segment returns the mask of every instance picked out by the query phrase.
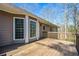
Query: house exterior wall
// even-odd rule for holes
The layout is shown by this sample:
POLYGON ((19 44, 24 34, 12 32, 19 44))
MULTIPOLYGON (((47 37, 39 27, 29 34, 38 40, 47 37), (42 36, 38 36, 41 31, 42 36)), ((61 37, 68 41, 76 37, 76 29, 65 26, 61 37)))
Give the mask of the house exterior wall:
POLYGON ((44 32, 43 28, 44 24, 42 23, 40 23, 40 38, 44 38, 43 32, 44 32))
POLYGON ((48 33, 52 27, 49 26, 49 25, 39 22, 37 19, 27 15, 13 14, 3 11, 0 10, 0 46, 9 45, 9 44, 18 43, 28 43, 33 41, 38 40, 41 38, 46 38, 48 35, 48 33), (20 17, 25 19, 24 24, 25 29, 24 27, 25 30, 23 31, 25 32, 24 36, 24 40, 13 40, 13 17, 20 17), (30 19, 34 20, 35 22, 36 20, 36 26, 37 24, 36 29, 36 38, 30 39, 30 19), (47 27, 45 28, 47 29, 43 30, 43 26, 47 27))
POLYGON ((0 46, 11 44, 13 43, 13 17, 24 17, 22 18, 26 17, 23 15, 19 15, 13 14, 6 12, 0 10, 0 46))
POLYGON ((40 23, 40 38, 44 38, 48 37, 48 33, 52 27, 50 27, 50 26, 46 24, 40 23), (43 26, 47 27, 45 28, 47 29, 43 30, 43 26))
MULTIPOLYGON (((30 39, 30 19, 31 19, 37 22, 37 24, 39 26, 39 22, 37 21, 38 20, 32 17, 31 17, 27 15, 27 17, 23 15, 13 14, 3 11, 0 10, 0 46, 9 45, 9 44, 13 44, 13 43, 28 43, 36 40, 39 39, 39 35, 36 35, 36 38, 30 39), (25 25, 24 25, 26 30, 24 30, 28 34, 25 34, 24 38, 25 37, 25 40, 13 40, 13 17, 21 17, 21 18, 25 18, 25 20, 28 20, 28 25, 26 24, 27 23, 27 21, 25 21, 25 25), (28 38, 26 36, 28 36, 28 38), (28 40, 26 41, 26 39, 28 40), (27 19, 26 18, 27 18, 27 19), (27 28, 28 27, 28 28, 27 28), (28 29, 28 30, 27 29, 28 29), (27 30, 27 31, 26 31, 27 30), (28 32, 28 33, 27 32, 28 32)), ((39 32, 36 33, 36 34, 39 34, 39 32)), ((39 27, 37 28, 38 29, 39 27)), ((39 31, 39 30, 38 31, 39 31)))

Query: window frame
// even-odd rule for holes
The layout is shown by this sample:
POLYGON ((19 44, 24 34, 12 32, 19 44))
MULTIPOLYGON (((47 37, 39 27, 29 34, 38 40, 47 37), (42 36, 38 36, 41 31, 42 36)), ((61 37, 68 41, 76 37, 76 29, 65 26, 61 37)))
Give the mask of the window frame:
MULTIPOLYGON (((13 40, 24 40, 25 37, 22 39, 16 39, 15 36, 15 19, 21 19, 25 20, 25 18, 21 17, 13 17, 13 40)), ((25 32, 25 28, 24 26, 24 30, 25 32)), ((23 34, 25 35, 25 33, 23 34)), ((24 23, 23 22, 23 24, 24 24, 24 23)))
MULTIPOLYGON (((32 21, 36 23, 36 32, 37 32, 37 21, 33 20, 33 19, 30 19, 30 21, 32 21)), ((38 36, 30 37, 30 34, 29 34, 30 39, 33 39, 36 38, 38 36)), ((30 26, 29 26, 29 29, 30 29, 30 26)), ((29 30, 29 33, 30 33, 30 30, 29 30)), ((30 25, 30 22, 29 22, 30 25)))

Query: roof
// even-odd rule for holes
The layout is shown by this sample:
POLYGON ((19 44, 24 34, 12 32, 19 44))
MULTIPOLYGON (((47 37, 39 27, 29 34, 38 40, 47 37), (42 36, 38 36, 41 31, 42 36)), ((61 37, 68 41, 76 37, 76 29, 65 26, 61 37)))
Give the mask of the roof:
POLYGON ((12 5, 14 4, 6 3, 1 3, 0 6, 0 10, 2 10, 10 13, 17 14, 21 14, 31 16, 35 18, 40 22, 45 24, 58 27, 58 26, 52 23, 50 23, 50 22, 43 19, 27 11, 19 7, 12 5))

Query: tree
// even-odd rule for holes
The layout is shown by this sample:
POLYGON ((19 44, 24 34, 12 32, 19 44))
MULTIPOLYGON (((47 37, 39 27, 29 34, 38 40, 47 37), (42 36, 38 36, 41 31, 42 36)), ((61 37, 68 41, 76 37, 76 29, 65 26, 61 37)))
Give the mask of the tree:
POLYGON ((75 41, 76 45, 76 48, 78 52, 79 55, 79 19, 78 21, 79 14, 77 13, 79 13, 77 5, 79 4, 72 4, 72 9, 71 7, 72 13, 72 19, 74 23, 75 34, 76 42, 75 41))
POLYGON ((68 13, 67 4, 65 4, 64 7, 64 22, 65 26, 64 24, 65 28, 65 39, 67 39, 67 35, 68 29, 68 13))
POLYGON ((50 21, 54 23, 55 13, 55 12, 50 6, 53 4, 49 4, 49 5, 45 7, 42 9, 40 14, 42 18, 44 18, 46 20, 50 21))

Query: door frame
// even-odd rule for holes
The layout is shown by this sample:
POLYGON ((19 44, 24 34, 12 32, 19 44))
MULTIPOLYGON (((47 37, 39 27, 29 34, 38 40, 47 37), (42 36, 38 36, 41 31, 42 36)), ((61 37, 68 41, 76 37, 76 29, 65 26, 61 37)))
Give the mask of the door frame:
MULTIPOLYGON (((25 20, 25 18, 21 17, 13 17, 13 40, 25 40, 25 38, 24 36, 24 39, 15 39, 15 20, 16 18, 25 20)), ((25 36, 25 32, 24 35, 25 36)), ((24 23, 25 23, 25 22, 24 21, 24 23)), ((25 26, 24 27, 25 29, 25 26)), ((24 29, 24 31, 25 31, 25 30, 24 29)))

